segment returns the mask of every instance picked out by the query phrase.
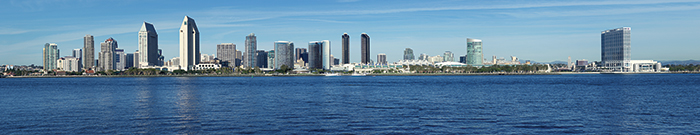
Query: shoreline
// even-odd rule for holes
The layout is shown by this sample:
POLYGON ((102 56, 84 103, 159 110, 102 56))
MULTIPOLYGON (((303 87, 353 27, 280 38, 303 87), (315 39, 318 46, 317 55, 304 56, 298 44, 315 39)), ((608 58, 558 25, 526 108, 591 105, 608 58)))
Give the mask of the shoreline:
MULTIPOLYGON (((629 73, 607 72, 553 72, 545 73, 540 73, 391 73, 369 74, 364 75, 367 76, 484 76, 515 75, 582 75, 605 74, 699 74, 700 72, 651 72, 629 73)), ((84 78, 113 77, 118 78, 123 77, 127 78, 148 77, 295 77, 314 76, 325 77, 325 74, 281 74, 277 75, 271 74, 237 74, 215 75, 209 75, 206 74, 202 75, 98 75, 76 75, 54 76, 4 76, 4 78, 84 78)), ((342 74, 339 76, 351 76, 351 74, 342 74)))

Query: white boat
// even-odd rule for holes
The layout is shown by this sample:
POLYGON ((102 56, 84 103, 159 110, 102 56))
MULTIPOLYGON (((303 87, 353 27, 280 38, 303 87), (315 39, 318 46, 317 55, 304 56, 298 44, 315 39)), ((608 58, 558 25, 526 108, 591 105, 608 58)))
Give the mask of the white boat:
POLYGON ((325 74, 325 76, 340 76, 340 74, 336 73, 329 73, 325 74))
POLYGON ((366 74, 360 74, 354 73, 350 76, 366 76, 366 74))

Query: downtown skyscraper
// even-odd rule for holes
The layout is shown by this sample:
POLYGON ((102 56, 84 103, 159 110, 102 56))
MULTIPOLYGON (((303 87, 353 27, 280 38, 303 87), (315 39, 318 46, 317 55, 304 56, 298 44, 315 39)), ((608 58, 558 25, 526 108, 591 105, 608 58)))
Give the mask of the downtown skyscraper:
POLYGON ((257 47, 257 42, 256 37, 254 33, 252 33, 247 36, 246 35, 245 46, 244 67, 251 68, 255 67, 257 64, 256 65, 257 59, 256 55, 257 47))
POLYGON ((622 67, 622 66, 626 67, 629 66, 622 63, 627 63, 631 61, 631 27, 622 27, 620 28, 612 29, 601 32, 601 63, 606 67, 622 67))
POLYGON ((158 52, 158 36, 156 31, 154 27, 151 23, 143 22, 143 24, 138 34, 138 45, 139 51, 138 60, 139 65, 135 65, 133 66, 140 67, 156 66, 160 65, 159 62, 159 58, 160 56, 158 52))
POLYGON ((216 53, 217 58, 223 62, 228 62, 228 64, 232 67, 236 66, 235 65, 236 57, 236 44, 232 43, 222 43, 217 45, 217 55, 216 53))
POLYGON ((309 42, 309 53, 308 55, 309 63, 308 65, 309 69, 321 69, 330 70, 331 66, 332 64, 333 66, 333 59, 331 58, 330 45, 330 41, 328 40, 325 40, 321 41, 313 41, 309 42))
POLYGON ((467 57, 466 55, 467 62, 466 64, 474 66, 475 65, 483 65, 483 58, 482 45, 482 41, 479 39, 475 39, 467 38, 467 57))
POLYGON ((386 59, 386 54, 382 53, 381 53, 377 55, 377 64, 382 65, 387 65, 388 63, 386 59))
POLYGON ((180 42, 180 69, 188 70, 192 70, 195 66, 195 65, 199 64, 200 58, 199 59, 200 53, 200 47, 199 32, 195 22, 191 17, 185 16, 182 24, 180 30, 180 38, 179 36, 180 42))
POLYGON ((403 61, 404 60, 413 60, 415 59, 413 51, 411 48, 405 48, 404 53, 403 61))
POLYGON ((45 71, 56 69, 58 68, 57 60, 59 59, 60 51, 58 48, 57 44, 53 43, 46 43, 43 49, 43 55, 42 53, 43 61, 43 67, 45 71))
POLYGON ((369 36, 365 33, 362 33, 361 36, 361 64, 369 64, 371 63, 370 48, 370 40, 369 36))
POLYGON ((285 65, 289 68, 294 68, 294 46, 293 42, 287 41, 276 41, 274 42, 275 54, 274 53, 275 60, 273 68, 276 69, 281 69, 282 66, 285 65))
POLYGON ((448 62, 454 62, 454 54, 450 51, 446 51, 443 56, 444 56, 443 59, 443 61, 448 62))
POLYGON ((99 55, 99 66, 100 71, 115 70, 117 69, 117 60, 118 55, 116 54, 116 50, 118 47, 117 41, 110 37, 111 38, 106 39, 103 43, 101 43, 99 55))
POLYGON ((349 38, 350 38, 348 34, 346 33, 345 33, 341 36, 342 38, 342 64, 348 64, 350 63, 349 54, 350 56, 349 49, 349 38))
POLYGON ((86 35, 84 38, 83 57, 81 57, 82 62, 83 64, 83 68, 88 69, 94 69, 95 65, 94 52, 95 51, 94 46, 94 37, 91 35, 86 35))

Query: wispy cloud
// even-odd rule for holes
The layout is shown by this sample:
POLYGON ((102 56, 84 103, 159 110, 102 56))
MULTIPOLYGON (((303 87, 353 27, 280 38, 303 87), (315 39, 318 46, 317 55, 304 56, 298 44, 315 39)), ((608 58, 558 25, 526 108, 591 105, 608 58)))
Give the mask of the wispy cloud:
POLYGON ((28 30, 24 29, 8 28, 0 28, 0 35, 10 35, 19 34, 35 31, 37 30, 28 30))

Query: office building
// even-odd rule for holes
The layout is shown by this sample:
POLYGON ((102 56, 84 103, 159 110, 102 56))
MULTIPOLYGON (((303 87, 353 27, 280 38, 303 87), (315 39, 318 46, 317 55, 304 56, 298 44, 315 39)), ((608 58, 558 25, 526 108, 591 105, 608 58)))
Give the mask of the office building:
POLYGON ((303 62, 304 60, 304 63, 308 63, 308 52, 305 52, 300 55, 300 56, 303 62))
POLYGON ((420 56, 418 58, 418 60, 428 60, 429 55, 428 55, 424 53, 420 54, 420 56))
POLYGON ((301 58, 301 54, 306 53, 307 51, 307 49, 305 48, 295 48, 295 60, 297 60, 301 58))
POLYGON ((130 61, 134 62, 132 63, 132 67, 137 67, 138 69, 139 61, 139 50, 136 50, 133 54, 133 59, 130 61))
MULTIPOLYGON (((244 58, 245 56, 244 65, 245 67, 249 67, 251 68, 256 66, 257 65, 256 63, 257 57, 254 55, 256 55, 257 47, 257 43, 256 36, 253 34, 255 33, 252 33, 247 36, 246 35, 245 46, 245 53, 246 51, 244 58)), ((290 66, 292 65, 287 65, 290 66)))
POLYGON ((483 58, 482 45, 482 41, 478 39, 475 39, 467 38, 467 57, 466 55, 467 63, 465 64, 472 65, 483 65, 483 58))
POLYGON ((273 50, 271 50, 267 52, 267 60, 268 64, 267 62, 267 67, 264 68, 273 68, 273 67, 275 64, 275 51, 273 50))
POLYGON ((81 60, 83 64, 83 68, 88 69, 94 69, 95 65, 96 66, 94 54, 95 54, 94 43, 94 37, 91 35, 86 35, 84 38, 83 55, 81 58, 81 60))
POLYGON ((323 69, 328 70, 332 69, 331 68, 331 64, 333 64, 332 60, 331 55, 330 41, 328 40, 324 40, 322 41, 321 41, 322 61, 323 69))
POLYGON ((72 50, 72 55, 70 56, 77 58, 81 58, 82 56, 82 49, 76 49, 72 50))
POLYGON ((125 58, 125 65, 124 69, 128 69, 132 67, 134 67, 134 58, 135 60, 134 55, 135 57, 134 53, 126 53, 125 58))
POLYGON ((387 63, 386 56, 386 54, 382 53, 381 53, 377 55, 377 64, 382 65, 387 65, 388 61, 387 63))
POLYGON ((307 65, 308 69, 322 69, 323 65, 322 64, 322 60, 321 43, 317 41, 312 41, 307 45, 309 45, 308 49, 308 63, 307 65))
POLYGON ((223 62, 235 63, 236 55, 236 45, 232 43, 222 43, 217 45, 217 55, 216 53, 217 58, 223 62))
POLYGON ((623 65, 631 60, 631 27, 624 27, 620 28, 606 30, 601 32, 601 61, 604 67, 615 67, 619 68, 624 67, 629 67, 629 65, 623 65))
POLYGON ((369 36, 365 33, 362 33, 361 36, 361 64, 369 64, 371 63, 370 54, 370 40, 369 36))
POLYGON ((71 56, 64 56, 66 57, 59 58, 57 61, 57 69, 64 71, 73 72, 79 72, 82 67, 80 65, 80 58, 78 58, 71 56))
POLYGON ((51 70, 56 69, 58 68, 57 61, 58 60, 60 55, 60 51, 58 48, 57 44, 53 43, 46 43, 43 49, 43 62, 44 70, 48 71, 51 70))
POLYGON ((459 62, 462 63, 466 64, 467 60, 466 62, 466 55, 464 56, 460 56, 459 62))
POLYGON ((274 42, 275 54, 275 64, 274 69, 279 69, 284 65, 285 65, 290 68, 294 68, 294 54, 293 49, 294 51, 294 46, 293 42, 287 41, 276 41, 274 42))
POLYGON ((199 64, 200 48, 200 43, 199 32, 195 22, 191 17, 185 16, 183 22, 181 26, 179 35, 180 41, 180 69, 189 70, 193 69, 195 65, 199 64))
POLYGON ((117 70, 121 71, 121 70, 125 69, 126 65, 126 55, 123 49, 118 48, 114 50, 116 55, 115 60, 117 64, 116 69, 117 70))
POLYGON ((138 59, 140 65, 136 65, 136 66, 141 67, 158 66, 159 61, 158 46, 158 36, 156 31, 154 27, 151 23, 143 22, 142 26, 139 32, 138 33, 138 49, 140 50, 140 54, 138 59))
POLYGON ((267 60, 267 52, 263 50, 257 50, 256 53, 257 53, 256 56, 257 57, 256 60, 257 60, 256 65, 257 63, 256 67, 262 68, 266 68, 268 63, 267 60))
POLYGON ((349 50, 349 38, 350 38, 348 34, 346 33, 345 33, 341 36, 342 38, 342 64, 349 64, 350 58, 349 60, 350 55, 349 50))
POLYGON ((413 51, 411 48, 405 48, 404 53, 403 61, 404 60, 413 60, 415 59, 413 51))
POLYGON ((165 61, 164 58, 165 58, 162 54, 162 49, 158 49, 158 57, 159 55, 158 60, 158 64, 157 62, 156 66, 163 66, 165 61))
POLYGON ((454 54, 450 51, 446 51, 443 56, 444 61, 443 59, 443 61, 448 62, 454 62, 454 54))
POLYGON ((117 70, 117 59, 118 55, 116 54, 116 50, 118 46, 117 41, 110 37, 111 38, 106 39, 103 43, 101 43, 99 55, 99 66, 100 66, 99 70, 102 71, 113 70, 117 70))

